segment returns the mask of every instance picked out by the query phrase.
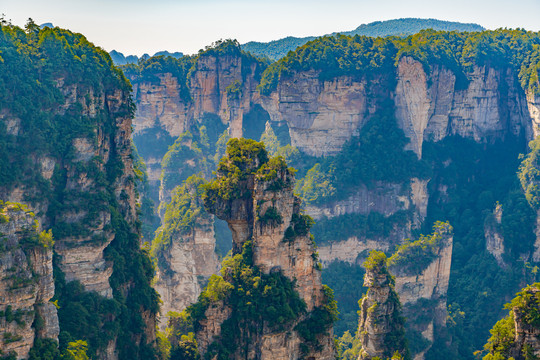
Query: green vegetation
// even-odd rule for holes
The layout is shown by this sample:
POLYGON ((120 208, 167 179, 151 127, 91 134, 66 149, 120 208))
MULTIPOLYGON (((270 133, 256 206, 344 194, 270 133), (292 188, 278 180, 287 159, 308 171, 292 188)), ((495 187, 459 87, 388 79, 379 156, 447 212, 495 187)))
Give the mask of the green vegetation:
POLYGON ((404 243, 398 247, 396 252, 388 259, 389 266, 394 267, 400 271, 408 275, 419 274, 439 255, 439 251, 444 245, 444 236, 451 236, 453 230, 449 223, 437 222, 433 225, 433 233, 430 235, 421 235, 418 240, 412 241, 409 239, 405 239, 404 243))
POLYGON ((364 268, 358 265, 340 261, 336 261, 329 264, 322 272, 322 281, 333 289, 335 294, 335 298, 337 302, 339 314, 339 319, 334 326, 334 334, 339 337, 351 329, 354 333, 358 326, 358 300, 364 296, 367 290, 363 285, 362 280, 365 274, 364 268))
POLYGON ((449 325, 448 336, 452 336, 452 345, 448 347, 442 334, 426 355, 426 359, 473 359, 473 352, 481 348, 489 334, 489 327, 500 318, 504 299, 517 291, 520 281, 534 281, 536 276, 521 259, 522 255, 531 251, 535 240, 534 230, 535 222, 534 212, 527 204, 516 175, 520 163, 519 154, 526 149, 523 139, 508 138, 503 142, 487 145, 456 137, 449 137, 438 143, 424 143, 424 158, 432 164, 438 179, 430 184, 431 189, 446 188, 445 192, 431 191, 425 224, 432 224, 438 221, 448 221, 454 229, 452 263, 448 293, 448 301, 455 319, 455 325, 449 325), (500 267, 495 259, 486 249, 484 227, 487 221, 491 221, 498 200, 503 212, 500 226, 506 251, 505 260, 509 267, 500 267))
POLYGON ((307 236, 311 227, 312 227, 315 222, 309 215, 303 214, 297 215, 299 214, 293 214, 291 220, 289 227, 286 230, 284 234, 284 241, 293 241, 297 237, 303 236, 307 236))
POLYGON ((19 242, 15 244, 11 244, 9 248, 7 243, 0 244, 0 252, 8 250, 13 250, 20 247, 27 253, 27 250, 35 247, 52 248, 54 244, 52 229, 40 231, 38 231, 39 223, 34 214, 26 205, 20 203, 10 202, 5 202, 0 199, 0 225, 10 222, 9 211, 14 212, 23 212, 28 216, 28 220, 30 223, 30 227, 19 229, 18 234, 20 238, 19 242))
MULTIPOLYGON (((79 94, 88 94, 83 103, 89 104, 93 101, 92 96, 111 89, 130 91, 130 86, 122 72, 113 66, 108 54, 92 45, 81 35, 57 28, 48 28, 41 29, 30 20, 24 30, 12 25, 0 25, 0 49, 2 61, 0 61, 0 107, 6 110, 11 117, 20 119, 17 125, 18 132, 26 136, 16 136, 5 128, 5 122, 1 125, 3 129, 0 141, 0 185, 6 187, 22 182, 36 188, 35 198, 42 198, 49 189, 47 183, 38 171, 27 171, 35 166, 29 159, 28 154, 61 156, 67 159, 73 156, 72 140, 76 138, 85 137, 93 140, 95 127, 106 122, 106 115, 100 112, 94 117, 83 116, 83 110, 80 103, 73 104, 63 111, 60 106, 64 104, 65 97, 57 83, 61 82, 63 90, 75 85, 79 94)), ((127 101, 117 116, 130 115, 133 110, 132 103, 127 101)))
POLYGON ((167 204, 162 225, 156 232, 156 237, 154 238, 150 252, 152 258, 162 270, 168 270, 168 263, 164 257, 166 251, 170 248, 173 240, 182 239, 182 236, 190 234, 201 223, 206 222, 211 225, 212 218, 204 209, 202 201, 203 187, 205 180, 201 177, 194 175, 186 180, 182 186, 178 186, 173 190, 171 202, 167 204))
POLYGON ((411 151, 405 151, 404 146, 409 142, 403 132, 397 125, 393 112, 394 108, 392 103, 387 102, 362 128, 359 136, 353 136, 336 156, 324 158, 307 172, 306 176, 298 181, 295 190, 302 198, 306 204, 316 204, 345 198, 356 191, 359 186, 371 184, 376 181, 384 181, 394 183, 405 183, 412 177, 425 178, 430 173, 426 163, 417 159, 416 155, 411 151))
POLYGON ((386 255, 383 251, 371 250, 369 255, 365 262, 363 263, 363 267, 368 271, 372 271, 378 274, 388 274, 387 263, 388 260, 386 255))
POLYGON ((531 350, 530 346, 526 343, 515 343, 516 320, 521 322, 521 328, 528 325, 535 330, 540 329, 540 282, 526 287, 516 294, 517 296, 509 303, 505 305, 505 309, 511 310, 508 315, 496 323, 490 331, 491 335, 483 350, 488 354, 482 358, 485 360, 495 360, 512 359, 512 355, 516 355, 521 349, 521 358, 528 360, 536 359, 531 350), (515 319, 516 313, 520 319, 515 319))
MULTIPOLYGON (((384 321, 384 330, 390 330, 385 333, 379 333, 378 336, 382 336, 382 344, 384 351, 383 359, 409 359, 411 358, 404 330, 405 320, 401 314, 402 307, 394 287, 395 283, 394 277, 389 272, 387 266, 388 259, 384 253, 380 251, 372 250, 363 265, 367 272, 371 273, 372 285, 378 288, 388 286, 389 290, 387 299, 385 303, 381 304, 374 301, 363 298, 357 303, 361 308, 364 301, 373 301, 373 304, 367 309, 368 315, 372 317, 372 322, 384 321), (391 311, 391 313, 377 313, 379 307, 383 305, 391 311)), ((358 359, 362 347, 361 338, 367 334, 359 332, 363 329, 359 328, 354 338, 347 330, 337 342, 338 355, 340 359, 345 359, 349 360, 358 359)), ((357 313, 361 315, 361 310, 357 313)))
MULTIPOLYGON (((481 31, 485 28, 475 24, 468 24, 430 19, 405 18, 401 19, 374 22, 367 24, 363 24, 354 30, 345 32, 341 30, 340 34, 352 36, 356 35, 373 37, 396 36, 403 36, 410 35, 425 29, 432 29, 440 31, 481 31)), ((291 37, 281 39, 265 43, 257 42, 249 42, 241 46, 243 50, 261 57, 267 57, 274 61, 283 58, 290 52, 310 41, 315 40, 315 37, 305 37, 301 38, 291 37)))
POLYGON ((218 199, 229 200, 248 197, 250 194, 245 184, 249 176, 255 175, 261 166, 268 161, 268 156, 263 143, 248 139, 241 138, 241 139, 232 138, 227 143, 227 157, 222 158, 218 165, 216 178, 206 186, 206 191, 203 197, 207 207, 212 207, 218 199))
MULTIPOLYGON (((232 315, 222 324, 220 337, 211 344, 204 358, 213 358, 216 354, 219 359, 228 359, 230 355, 238 351, 243 353, 253 337, 257 335, 262 325, 273 331, 283 331, 293 321, 305 312, 305 305, 295 290, 295 284, 280 273, 264 274, 252 264, 252 246, 250 240, 243 245, 242 253, 224 260, 221 272, 222 276, 213 275, 204 291, 200 295, 197 303, 187 308, 182 314, 178 314, 171 322, 173 326, 172 332, 179 339, 182 335, 190 337, 189 333, 198 330, 199 321, 205 317, 204 313, 210 304, 223 300, 232 308, 232 315)), ((186 351, 186 347, 193 348, 193 341, 175 343, 173 338, 171 355, 178 351, 186 351)))
POLYGON ((346 214, 328 218, 324 217, 317 220, 311 230, 317 240, 318 245, 328 244, 332 242, 345 241, 352 237, 376 239, 387 238, 395 227, 404 226, 407 222, 410 215, 408 211, 402 210, 386 217, 382 214, 375 212, 371 212, 367 215, 357 214, 346 214))
MULTIPOLYGON (((87 162, 76 162, 77 150, 73 144, 76 139, 84 139, 91 145, 99 143, 98 133, 106 142, 116 137, 120 131, 116 124, 134 114, 134 105, 129 96, 131 87, 121 70, 113 66, 110 56, 89 42, 84 36, 57 28, 40 28, 30 19, 24 30, 2 22, 0 29, 0 106, 15 123, 15 127, 7 132, 6 121, 2 122, 0 134, 0 185, 6 193, 14 186, 24 184, 27 196, 24 201, 47 209, 46 218, 50 220, 50 226, 55 240, 66 246, 74 246, 72 240, 89 236, 91 241, 102 242, 104 237, 92 236, 92 227, 97 225, 103 212, 111 214, 111 224, 104 230, 113 232, 114 238, 106 251, 106 259, 114 264, 110 282, 113 292, 113 299, 104 299, 95 294, 86 292, 76 283, 66 284, 57 266, 55 271, 56 291, 55 299, 60 305, 59 318, 62 335, 71 342, 82 340, 88 342, 88 353, 93 355, 107 345, 103 340, 116 334, 119 359, 146 359, 154 357, 152 346, 146 344, 144 322, 141 313, 154 314, 158 311, 157 294, 149 285, 154 271, 147 254, 139 248, 138 224, 127 224, 122 211, 127 194, 117 197, 114 184, 122 173, 132 170, 124 168, 120 152, 126 150, 113 141, 103 145, 109 149, 108 161, 96 155, 87 162), (57 165, 51 180, 43 178, 35 161, 43 157, 51 158, 57 165), (91 185, 89 190, 70 190, 67 180, 80 177, 88 179, 91 185), (121 98, 113 108, 99 104, 100 98, 116 95, 120 92, 121 98), (65 215, 79 212, 82 208, 88 213, 80 222, 68 223, 65 215), (95 108, 95 115, 90 116, 88 108, 95 108), (77 102, 67 101, 76 94, 77 102)), ((36 236, 37 243, 52 246, 52 235, 47 232, 36 236)), ((69 346, 61 340, 59 346, 63 349, 69 346)), ((80 357, 80 351, 76 350, 72 356, 80 357)), ((126 180, 134 181, 134 176, 126 180)))
MULTIPOLYGON (((137 64, 128 64, 120 67, 133 84, 148 82, 156 82, 161 83, 161 76, 168 73, 177 79, 180 89, 180 99, 186 103, 190 103, 192 100, 190 92, 190 83, 192 74, 198 67, 202 59, 210 57, 223 57, 232 56, 242 58, 242 75, 244 76, 251 71, 252 64, 256 64, 255 76, 258 80, 266 67, 267 61, 259 59, 252 55, 241 50, 239 43, 235 40, 228 39, 226 40, 219 40, 202 50, 202 48, 196 56, 184 56, 177 58, 172 56, 162 55, 154 56, 146 59, 142 58, 138 60, 137 64)), ((236 83, 231 84, 227 91, 233 98, 240 95, 239 92, 241 83, 238 79, 236 83)))
POLYGON ((49 339, 42 339, 36 338, 32 348, 30 351, 28 360, 88 360, 90 359, 86 352, 87 350, 87 344, 85 341, 79 340, 60 345, 60 350, 59 345, 55 340, 49 339))
POLYGON ((540 153, 540 139, 537 138, 529 143, 530 152, 527 155, 523 160, 520 166, 518 175, 526 198, 530 205, 532 207, 536 210, 540 209, 540 190, 538 185, 540 184, 540 161, 539 157, 540 153))
POLYGON ((141 224, 142 242, 151 242, 154 236, 154 232, 160 226, 160 220, 156 213, 155 204, 153 200, 149 185, 146 165, 142 157, 138 153, 137 149, 132 142, 132 152, 134 160, 133 163, 135 178, 136 189, 138 197, 138 213, 141 224))
POLYGON ((176 58, 169 56, 161 55, 144 59, 140 59, 137 64, 128 64, 120 67, 133 84, 147 82, 161 82, 159 75, 169 73, 176 78, 180 87, 179 95, 182 100, 187 103, 191 101, 191 97, 189 89, 188 74, 193 65, 194 57, 186 56, 180 58, 176 58))
POLYGON ((170 191, 180 184, 189 177, 199 173, 206 175, 210 174, 210 165, 203 154, 203 152, 199 146, 198 142, 193 141, 193 137, 190 132, 186 132, 179 137, 172 146, 169 147, 169 150, 162 159, 161 186, 162 190, 170 191))
POLYGON ((411 56, 423 63, 427 71, 433 66, 442 65, 454 71, 461 87, 467 83, 467 75, 474 64, 482 66, 487 64, 501 68, 512 67, 519 75, 519 80, 523 89, 536 92, 540 91, 540 34, 523 30, 501 30, 466 33, 423 30, 416 34, 403 38, 393 37, 375 39, 356 35, 352 36, 339 35, 318 38, 300 47, 269 67, 263 74, 259 89, 262 94, 268 94, 276 89, 279 79, 292 75, 294 72, 312 70, 317 71, 321 80, 326 80, 345 75, 357 78, 384 78, 392 74, 400 58, 404 56, 411 56))
POLYGON ((321 335, 328 335, 333 323, 338 320, 338 316, 337 303, 334 299, 334 294, 332 289, 326 285, 323 285, 324 299, 323 305, 314 309, 313 310, 306 319, 296 325, 294 329, 305 342, 300 346, 303 353, 307 353, 311 350, 315 349, 317 351, 321 351, 321 345, 318 339, 321 335))
POLYGON ((334 37, 321 37, 298 48, 295 52, 291 52, 285 57, 270 66, 263 74, 258 89, 263 94, 268 95, 275 90, 280 79, 291 75, 295 72, 313 70, 318 71, 320 80, 329 80, 338 76, 348 75, 358 79, 363 77, 372 78, 381 74, 393 75, 394 63, 394 57, 397 52, 394 42, 387 40, 356 36, 351 38, 343 35, 338 35, 334 37))
POLYGON ((154 128, 145 129, 133 135, 133 141, 137 148, 140 155, 144 158, 162 158, 172 144, 174 144, 175 140, 168 132, 160 127, 152 127, 154 128))
POLYGON ((505 305, 505 309, 514 309, 518 311, 521 317, 521 319, 525 324, 533 326, 535 328, 540 328, 540 283, 534 283, 536 284, 530 285, 518 292, 516 297, 508 304, 505 305))
POLYGON ((206 178, 210 177, 211 173, 220 157, 220 141, 226 131, 226 126, 222 124, 220 119, 216 116, 207 115, 201 121, 196 123, 191 126, 191 131, 186 131, 169 147, 167 152, 162 159, 161 189, 166 195, 176 187, 182 185, 185 180, 191 176, 198 174, 206 178))
POLYGON ((228 100, 239 100, 242 94, 242 84, 239 80, 235 80, 235 81, 225 88, 228 100))

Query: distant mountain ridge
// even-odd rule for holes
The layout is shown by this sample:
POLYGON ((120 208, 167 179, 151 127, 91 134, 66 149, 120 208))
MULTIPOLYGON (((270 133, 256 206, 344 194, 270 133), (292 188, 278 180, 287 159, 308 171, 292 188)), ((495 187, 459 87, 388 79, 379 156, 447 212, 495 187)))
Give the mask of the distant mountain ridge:
MULTIPOLYGON (((109 53, 115 65, 124 65, 132 63, 137 63, 139 59, 138 55, 129 55, 125 56, 123 53, 113 50, 109 53)), ((154 54, 153 57, 162 55, 166 56, 170 56, 178 59, 184 56, 182 52, 176 52, 172 53, 168 51, 159 51, 154 54)), ((140 58, 145 59, 150 58, 150 54, 143 54, 140 58)))
MULTIPOLYGON (((351 31, 339 32, 340 34, 348 35, 352 36, 359 35, 374 37, 397 36, 407 36, 429 28, 440 31, 449 31, 472 32, 485 30, 485 28, 477 24, 445 21, 434 19, 406 18, 383 21, 378 21, 367 24, 363 24, 351 31)), ((306 43, 315 39, 320 36, 313 36, 300 38, 294 37, 288 37, 281 39, 268 42, 249 42, 242 45, 242 50, 246 51, 258 56, 267 57, 273 60, 277 60, 285 56, 289 51, 293 51, 298 47, 306 43)), ((338 33, 336 32, 328 35, 334 35, 338 33)))

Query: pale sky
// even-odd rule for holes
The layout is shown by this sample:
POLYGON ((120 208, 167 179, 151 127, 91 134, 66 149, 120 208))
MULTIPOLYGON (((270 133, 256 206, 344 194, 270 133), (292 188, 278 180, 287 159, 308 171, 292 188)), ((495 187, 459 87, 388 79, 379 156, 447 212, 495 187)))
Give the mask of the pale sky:
POLYGON ((50 22, 57 26, 84 34, 90 41, 108 51, 115 49, 127 55, 147 53, 151 55, 160 50, 176 51, 191 54, 218 39, 236 38, 240 43, 251 41, 268 41, 290 36, 314 36, 340 31, 353 30, 361 24, 377 21, 408 17, 433 18, 444 20, 477 23, 489 29, 504 27, 540 31, 540 0, 320 0, 152 0, 0 0, 0 11, 16 25, 23 26, 29 16, 38 24, 50 22))

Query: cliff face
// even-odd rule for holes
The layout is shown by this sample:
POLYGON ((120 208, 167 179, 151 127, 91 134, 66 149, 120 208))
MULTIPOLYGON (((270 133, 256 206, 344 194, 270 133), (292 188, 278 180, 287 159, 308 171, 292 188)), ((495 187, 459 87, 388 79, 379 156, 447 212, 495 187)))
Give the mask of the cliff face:
MULTIPOLYGON (((103 359, 125 358, 128 351, 131 358, 138 357, 137 352, 152 342, 157 300, 150 286, 150 264, 139 246, 135 183, 131 147, 131 123, 133 108, 128 80, 112 64, 107 54, 90 43, 81 35, 57 28, 22 30, 12 26, 2 26, 2 52, 11 54, 9 60, 1 63, 2 83, 10 85, 12 91, 0 101, 0 128, 10 130, 0 132, 2 167, 0 186, 0 199, 21 202, 35 211, 36 217, 45 229, 51 229, 54 239, 56 286, 51 282, 49 292, 55 294, 61 309, 58 313, 60 328, 74 339, 88 341, 90 356, 103 359), (96 341, 83 316, 73 321, 68 308, 80 306, 100 319, 94 330, 109 326, 125 330, 130 341, 110 339, 109 346, 96 341), (109 317, 110 308, 91 309, 92 304, 80 300, 81 292, 94 297, 96 301, 110 301, 117 310, 129 303, 133 311, 120 319, 119 312, 109 317), (19 45, 41 55, 39 59, 22 55, 19 45), (64 293, 63 288, 82 284, 77 293, 64 293), (134 320, 141 326, 129 329, 128 322, 134 320), (44 66, 49 70, 42 72, 44 66)), ((32 256, 39 262, 40 256, 47 265, 35 273, 42 274, 52 263, 52 254, 36 254, 32 256)), ((40 332, 56 335, 58 325, 46 325, 40 332)), ((54 316, 54 309, 45 304, 43 310, 49 318, 54 316)), ((50 299, 49 294, 42 298, 50 299)))
POLYGON ((529 358, 531 354, 536 357, 540 355, 540 342, 539 338, 540 334, 540 329, 537 323, 531 321, 531 311, 538 311, 538 301, 540 289, 536 288, 533 286, 524 291, 533 299, 526 308, 519 306, 514 306, 511 311, 512 311, 514 320, 515 332, 515 336, 513 340, 513 344, 509 351, 509 355, 517 359, 525 359, 529 358))
MULTIPOLYGON (((253 266, 265 276, 283 276, 293 283, 294 291, 304 303, 306 313, 302 313, 292 323, 284 324, 278 332, 264 322, 256 325, 257 329, 249 342, 245 344, 248 357, 256 356, 261 359, 285 359, 305 357, 313 357, 319 359, 334 359, 331 324, 325 324, 317 335, 310 341, 315 341, 319 346, 308 346, 304 331, 311 332, 315 330, 308 327, 309 321, 322 321, 311 315, 324 308, 329 296, 323 289, 313 242, 310 238, 309 231, 310 222, 308 218, 300 214, 300 200, 293 195, 293 175, 281 159, 266 160, 266 151, 254 142, 240 140, 229 143, 227 152, 229 157, 220 167, 217 180, 209 188, 205 202, 207 209, 218 217, 227 221, 233 234, 233 253, 249 257, 243 261, 252 262, 253 266), (230 194, 226 195, 214 186, 221 186, 231 180, 236 166, 241 167, 246 175, 242 177, 230 194), (237 163, 239 154, 247 158, 245 163, 237 163), (250 246, 250 251, 246 253, 245 246, 250 246), (252 153, 247 150, 250 146, 254 149, 252 153)), ((223 309, 233 306, 232 314, 239 310, 226 301, 210 307, 206 312, 205 329, 197 335, 200 350, 204 353, 209 340, 208 331, 214 336, 214 341, 219 333, 207 329, 218 329, 224 325, 225 318, 220 315, 229 311, 216 310, 215 306, 223 309)), ((225 280, 227 272, 235 270, 225 267, 223 272, 225 280)), ((238 358, 244 356, 240 350, 233 357, 238 358)))
MULTIPOLYGON (((246 115, 256 107, 275 129, 287 129, 291 144, 305 154, 321 157, 348 151, 347 141, 370 128, 371 120, 380 120, 380 110, 388 107, 391 120, 396 122, 410 142, 406 146, 434 171, 422 179, 416 174, 404 180, 367 181, 350 192, 351 196, 342 200, 306 206, 306 213, 320 221, 335 220, 334 225, 349 229, 354 225, 341 220, 350 215, 384 215, 384 221, 375 222, 379 227, 368 235, 362 233, 330 236, 319 246, 323 265, 339 260, 359 264, 371 249, 390 250, 423 226, 426 218, 433 221, 458 215, 469 209, 480 214, 482 210, 471 204, 463 205, 478 189, 458 194, 455 187, 463 187, 478 180, 486 171, 482 168, 460 183, 439 183, 441 178, 451 178, 457 161, 429 151, 439 147, 454 153, 460 147, 443 147, 460 136, 486 150, 491 144, 516 138, 530 140, 538 132, 539 98, 519 85, 521 78, 511 63, 500 65, 506 61, 463 64, 455 65, 445 57, 444 49, 434 45, 435 56, 421 61, 389 52, 391 67, 383 74, 376 68, 370 73, 358 68, 366 65, 358 61, 356 71, 343 70, 341 61, 336 67, 308 52, 317 47, 316 43, 291 55, 283 65, 288 68, 276 78, 274 91, 255 93, 256 73, 238 56, 204 53, 194 62, 191 74, 185 78, 190 100, 183 100, 179 93, 174 101, 178 104, 176 110, 185 114, 178 118, 178 129, 186 130, 190 121, 195 122, 209 116, 229 126, 229 133, 234 137, 246 134, 252 119, 246 115), (395 214, 404 215, 405 221, 387 224, 395 214), (454 200, 460 203, 452 210, 454 200), (410 186, 400 186, 410 180, 410 186)), ((434 304, 438 318, 445 302, 444 297, 448 283, 451 245, 437 254, 437 260, 414 276, 410 274, 404 278, 403 290, 409 304, 431 301, 430 306, 434 304)), ((258 229, 254 226, 260 209, 274 208, 274 198, 264 195, 261 203, 235 199, 224 208, 220 217, 226 217, 235 239, 235 252, 240 252, 245 241, 255 236, 272 236, 278 230, 258 229), (237 215, 224 215, 227 211, 237 215)), ((482 219, 471 227, 483 229, 473 241, 486 242, 487 249, 502 264, 503 240, 497 226, 491 227, 482 219)), ((180 88, 165 71, 158 82, 148 82, 145 89, 155 89, 153 109, 172 101, 171 89, 180 88)), ((282 263, 288 248, 260 248, 253 242, 255 254, 260 254, 261 268, 284 267, 282 263)), ((177 133, 172 131, 170 115, 148 112, 143 124, 153 124, 170 144, 177 133)), ((167 169, 171 173, 197 167, 197 163, 191 158, 167 169)), ((435 318, 430 324, 417 329, 430 340, 437 326, 435 318)), ((495 200, 504 201, 505 196, 496 185, 486 191, 495 197, 489 205, 490 211, 495 200)), ((483 161, 485 156, 470 154, 458 154, 463 157, 483 161)), ((470 239, 456 238, 456 245, 468 244, 470 239)), ((148 156, 148 162, 159 163, 158 156, 148 156)), ((143 140, 147 126, 141 133, 135 125, 138 136, 143 140)), ((163 189, 163 199, 167 199, 170 186, 163 189)), ((301 159, 300 164, 316 161, 307 157, 301 159)), ((348 184, 335 183, 337 191, 348 184)), ((255 182, 244 187, 255 190, 255 182)), ((538 260, 540 251, 536 251, 533 260, 538 260)), ((335 49, 339 54, 341 45, 336 43, 335 49)), ((428 35, 419 39, 429 43, 428 35)), ((329 170, 327 179, 336 174, 329 170)))
POLYGON ((174 239, 169 250, 162 255, 170 269, 158 269, 154 286, 163 301, 160 311, 162 315, 160 323, 162 327, 166 326, 167 320, 166 314, 170 311, 179 311, 196 302, 197 298, 210 276, 218 272, 219 264, 215 250, 215 241, 213 227, 213 222, 200 222, 192 233, 180 239, 174 239))
POLYGON ((476 66, 468 75, 469 81, 465 89, 456 83, 456 75, 450 70, 441 65, 432 66, 428 75, 420 62, 410 57, 402 57, 398 63, 395 89, 381 89, 380 79, 367 81, 354 79, 346 76, 324 81, 319 79, 319 73, 313 70, 296 73, 279 81, 277 91, 267 96, 261 96, 260 102, 275 123, 286 121, 289 126, 292 144, 308 154, 317 156, 337 154, 345 142, 360 131, 369 115, 373 114, 381 97, 394 98, 396 118, 400 127, 411 141, 408 147, 421 157, 423 140, 438 141, 450 135, 458 135, 480 142, 492 142, 496 139, 501 139, 510 134, 522 134, 530 140, 533 136, 533 123, 538 122, 538 111, 537 96, 528 95, 516 84, 515 75, 510 69, 502 70, 484 66, 476 66))
POLYGON ((502 206, 498 204, 493 212, 493 216, 491 221, 485 223, 484 231, 486 242, 486 250, 490 253, 495 257, 497 261, 500 266, 506 266, 502 257, 505 251, 504 243, 504 239, 500 230, 500 226, 502 221, 502 214, 503 210, 502 206))
POLYGON ((540 95, 536 95, 531 92, 527 92, 527 104, 529 113, 533 121, 532 128, 535 138, 539 136, 540 116, 540 95))
MULTIPOLYGON (((194 131, 193 127, 210 119, 211 122, 219 121, 228 126, 230 136, 241 137, 244 132, 243 118, 250 113, 261 73, 264 68, 263 64, 250 56, 241 53, 239 47, 231 51, 209 50, 200 54, 186 65, 190 75, 166 68, 150 77, 139 74, 128 74, 133 86, 133 93, 136 107, 133 139, 147 166, 150 191, 156 204, 168 201, 168 194, 159 194, 161 174, 164 167, 162 160, 175 139, 187 131, 194 131)), ((230 43, 226 42, 216 49, 222 49, 230 43)), ((177 169, 166 169, 173 172, 177 169)))
MULTIPOLYGON (((74 228, 82 225, 86 230, 79 233, 75 231, 67 232, 65 237, 59 236, 55 249, 60 256, 60 266, 66 277, 66 281, 79 280, 88 291, 95 291, 106 297, 112 297, 112 289, 109 283, 109 279, 112 273, 112 263, 105 260, 104 251, 114 238, 115 234, 111 229, 111 213, 104 208, 105 202, 96 201, 94 205, 102 205, 100 209, 88 209, 81 198, 69 198, 63 203, 66 210, 56 213, 53 221, 74 228), (99 237, 101 241, 91 241, 99 237)), ((112 134, 100 127, 95 130, 96 137, 81 137, 73 139, 72 143, 75 153, 73 162, 58 158, 58 165, 65 170, 65 192, 81 192, 87 197, 93 197, 106 192, 106 187, 98 182, 91 171, 107 173, 106 164, 115 161, 124 169, 132 169, 130 137, 131 133, 131 120, 124 108, 128 100, 128 93, 119 91, 90 98, 89 102, 102 112, 105 108, 115 122, 116 131, 112 134)), ((112 185, 112 190, 123 216, 133 226, 136 219, 135 194, 133 175, 130 171, 122 171, 112 185)), ((75 104, 88 97, 86 92, 68 89, 75 104)))
POLYGON ((232 137, 241 137, 243 133, 242 117, 249 112, 258 83, 257 74, 260 70, 260 64, 255 61, 247 59, 239 54, 235 55, 215 56, 200 56, 196 63, 194 71, 190 81, 190 88, 193 100, 193 106, 194 118, 197 119, 208 113, 218 115, 224 123, 229 123, 229 132, 232 137))
POLYGON ((291 144, 306 153, 313 156, 330 155, 338 153, 344 143, 362 127, 368 114, 373 110, 374 94, 368 88, 366 81, 356 81, 349 77, 341 77, 328 81, 320 81, 317 71, 308 71, 299 73, 280 82, 276 93, 269 96, 262 96, 260 100, 261 104, 269 114, 272 122, 287 122, 291 139, 291 144))
MULTIPOLYGON (((447 314, 447 298, 452 260, 453 238, 451 227, 445 225, 437 228, 432 236, 436 236, 438 245, 432 250, 432 260, 420 270, 407 268, 408 264, 399 261, 390 267, 390 271, 396 275, 395 282, 395 288, 403 306, 403 314, 408 319, 407 332, 416 332, 429 341, 429 345, 415 354, 415 359, 421 360, 442 331, 446 328, 447 314), (426 318, 423 314, 429 314, 426 318)), ((405 249, 400 249, 390 260, 400 256, 405 249)), ((420 262, 424 259, 408 259, 409 262, 420 262)))
POLYGON ((360 302, 358 335, 362 345, 358 359, 391 358, 397 350, 406 360, 409 356, 404 336, 404 320, 401 316, 401 305, 397 294, 394 288, 394 278, 389 274, 386 264, 386 256, 382 253, 374 251, 365 263, 366 273, 364 280, 364 286, 369 287, 367 294, 360 302))
POLYGON ((344 200, 317 206, 311 205, 306 206, 306 213, 318 220, 323 218, 330 219, 349 214, 369 215, 371 213, 378 213, 388 218, 400 211, 406 214, 404 223, 394 225, 388 235, 379 237, 353 236, 345 240, 339 239, 333 239, 329 243, 319 244, 319 252, 323 265, 327 265, 333 261, 344 261, 354 264, 360 265, 365 258, 358 257, 362 254, 366 254, 371 250, 385 251, 393 244, 399 244, 402 240, 411 236, 411 229, 416 228, 422 224, 427 212, 428 195, 427 190, 427 180, 413 178, 408 187, 398 184, 378 182, 369 186, 361 186, 355 194, 344 200))
POLYGON ((152 248, 152 255, 157 261, 157 271, 153 287, 159 292, 162 301, 160 325, 163 330, 167 324, 169 311, 181 311, 195 302, 211 275, 216 274, 220 266, 216 252, 216 244, 214 230, 214 220, 212 216, 205 212, 202 206, 200 197, 199 182, 190 183, 181 188, 177 188, 172 201, 168 206, 164 216, 165 220, 164 225, 157 231, 157 235, 152 248), (187 228, 178 230, 180 221, 185 225, 186 221, 191 221, 187 228), (194 218, 190 219, 189 215, 191 211, 195 212, 194 218), (190 206, 186 206, 186 202, 191 202, 190 206))
POLYGON ((505 308, 510 309, 510 313, 496 324, 491 331, 491 337, 483 348, 489 353, 482 359, 489 360, 500 358, 513 358, 517 360, 524 360, 540 356, 540 340, 539 342, 540 328, 536 315, 540 307, 540 294, 540 283, 536 283, 521 290, 517 295, 505 308))
POLYGON ((442 66, 432 67, 430 75, 427 75, 421 63, 409 57, 403 57, 399 62, 397 74, 397 85, 395 94, 396 116, 407 137, 411 139, 410 148, 421 156, 423 140, 438 141, 449 135, 457 135, 480 142, 492 142, 496 139, 501 139, 510 134, 517 135, 522 134, 529 139, 533 138, 532 125, 534 117, 534 105, 529 105, 523 90, 517 86, 512 71, 476 66, 468 76, 469 82, 465 90, 457 87, 455 74, 442 66))
POLYGON ((1 335, 0 344, 4 355, 14 351, 19 359, 27 358, 36 337, 57 339, 59 332, 58 318, 55 305, 48 302, 54 296, 54 285, 52 261, 52 247, 53 243, 51 234, 44 231, 40 233, 41 229, 33 213, 21 204, 11 203, 0 203, 0 305, 0 331, 1 335))

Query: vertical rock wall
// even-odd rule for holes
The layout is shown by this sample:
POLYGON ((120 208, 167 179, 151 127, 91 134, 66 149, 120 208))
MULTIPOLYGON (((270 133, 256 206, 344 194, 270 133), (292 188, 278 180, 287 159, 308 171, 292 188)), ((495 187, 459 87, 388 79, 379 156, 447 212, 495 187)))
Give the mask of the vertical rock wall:
MULTIPOLYGON (((303 315, 292 324, 276 333, 259 324, 260 330, 254 341, 248 345, 248 357, 256 357, 262 359, 287 359, 303 357, 321 359, 334 359, 334 349, 331 329, 318 336, 319 346, 306 353, 301 346, 303 341, 293 326, 306 319, 310 312, 324 304, 325 296, 321 281, 321 275, 315 252, 314 244, 310 237, 308 225, 300 213, 300 201, 293 193, 294 177, 284 163, 276 164, 263 159, 266 155, 250 153, 247 147, 257 147, 249 141, 239 141, 228 145, 229 166, 235 168, 239 150, 246 159, 247 167, 243 169, 245 175, 237 185, 239 193, 232 192, 235 196, 225 195, 215 189, 207 196, 206 205, 210 212, 227 221, 233 234, 233 254, 240 253, 245 242, 250 240, 252 244, 252 264, 265 274, 280 273, 296 284, 296 290, 307 306, 308 315, 303 315), (230 151, 233 146, 239 146, 232 155, 230 151)), ((204 330, 198 334, 199 346, 210 343, 208 333, 217 334, 209 329, 219 329, 225 319, 217 314, 227 313, 228 304, 218 304, 223 310, 216 310, 214 305, 207 310, 204 330)), ((223 167, 214 183, 222 185, 231 174, 223 167)))
POLYGON ((4 355, 14 351, 18 359, 27 358, 36 337, 57 339, 59 332, 58 318, 55 305, 48 302, 54 296, 54 285, 52 261, 52 237, 44 239, 49 235, 40 233, 41 229, 33 213, 26 207, 20 204, 0 202, 0 347, 4 355))

